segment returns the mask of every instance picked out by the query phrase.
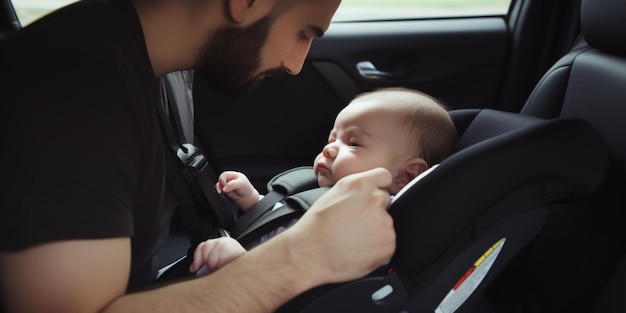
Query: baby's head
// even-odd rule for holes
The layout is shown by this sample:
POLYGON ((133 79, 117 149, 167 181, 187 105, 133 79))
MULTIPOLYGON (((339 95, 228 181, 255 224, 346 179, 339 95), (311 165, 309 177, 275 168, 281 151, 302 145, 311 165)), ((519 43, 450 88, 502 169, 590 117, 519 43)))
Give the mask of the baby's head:
POLYGON ((340 179, 348 175, 378 167, 384 167, 392 173, 393 181, 388 191, 394 195, 405 185, 431 165, 438 163, 451 154, 457 139, 455 127, 444 106, 432 97, 420 92, 403 88, 387 88, 360 94, 346 106, 337 116, 327 144, 315 159, 314 168, 320 186, 332 186, 340 179))

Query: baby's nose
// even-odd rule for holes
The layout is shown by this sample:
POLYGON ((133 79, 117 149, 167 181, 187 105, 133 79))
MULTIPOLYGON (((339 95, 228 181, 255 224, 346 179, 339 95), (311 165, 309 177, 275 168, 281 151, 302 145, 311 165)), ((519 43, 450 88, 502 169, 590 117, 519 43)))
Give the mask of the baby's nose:
POLYGON ((336 149, 332 144, 328 144, 324 147, 323 152, 323 156, 326 158, 328 158, 332 159, 336 157, 337 151, 336 153, 336 149))

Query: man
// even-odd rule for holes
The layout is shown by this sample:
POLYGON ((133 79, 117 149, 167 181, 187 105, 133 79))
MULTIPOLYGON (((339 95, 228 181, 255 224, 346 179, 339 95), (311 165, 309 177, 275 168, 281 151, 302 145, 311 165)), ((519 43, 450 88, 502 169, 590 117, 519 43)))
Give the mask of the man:
POLYGON ((296 76, 300 71, 312 39, 323 34, 341 0, 83 0, 25 28, 5 43, 0 73, 1 125, 0 175, 2 182, 0 233, 0 277, 3 304, 8 312, 270 312, 300 293, 319 284, 345 281, 362 276, 389 260, 396 246, 392 220, 386 211, 390 196, 384 189, 392 180, 385 169, 376 169, 342 179, 313 206, 295 226, 207 277, 147 289, 153 280, 152 257, 161 244, 175 205, 165 189, 164 148, 155 109, 160 102, 156 78, 172 71, 199 68, 217 89, 229 94, 245 93, 261 79, 283 71, 296 76))

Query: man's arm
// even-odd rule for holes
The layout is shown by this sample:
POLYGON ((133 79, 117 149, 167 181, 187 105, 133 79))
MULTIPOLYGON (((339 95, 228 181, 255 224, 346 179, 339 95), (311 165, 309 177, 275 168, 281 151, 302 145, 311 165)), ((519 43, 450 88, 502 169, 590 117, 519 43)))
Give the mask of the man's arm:
POLYGON ((130 241, 127 237, 118 239, 66 241, 44 244, 14 253, 0 253, 0 275, 3 299, 7 308, 7 312, 97 312, 114 300, 124 294, 130 270, 130 241))
POLYGON ((390 258, 395 248, 395 237, 392 220, 386 210, 390 194, 380 189, 389 185, 392 176, 382 168, 345 177, 316 202, 296 224, 267 242, 253 249, 211 275, 143 292, 124 295, 130 264, 130 239, 117 239, 51 243, 13 254, 1 254, 0 261, 4 297, 10 312, 130 312, 271 312, 300 293, 324 283, 339 282, 357 278, 370 272, 390 258))

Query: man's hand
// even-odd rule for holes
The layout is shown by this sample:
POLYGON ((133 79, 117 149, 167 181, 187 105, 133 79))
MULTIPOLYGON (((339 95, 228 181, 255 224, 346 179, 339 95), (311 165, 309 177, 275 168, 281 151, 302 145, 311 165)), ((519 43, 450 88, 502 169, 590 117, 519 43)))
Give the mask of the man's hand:
POLYGON ((291 248, 295 256, 303 258, 297 262, 303 262, 310 272, 316 273, 323 283, 345 281, 361 277, 369 273, 389 260, 395 251, 395 233, 391 216, 386 212, 391 197, 385 189, 391 182, 391 174, 384 169, 379 168, 345 177, 319 199, 315 203, 293 227, 286 231, 293 239, 291 248))

